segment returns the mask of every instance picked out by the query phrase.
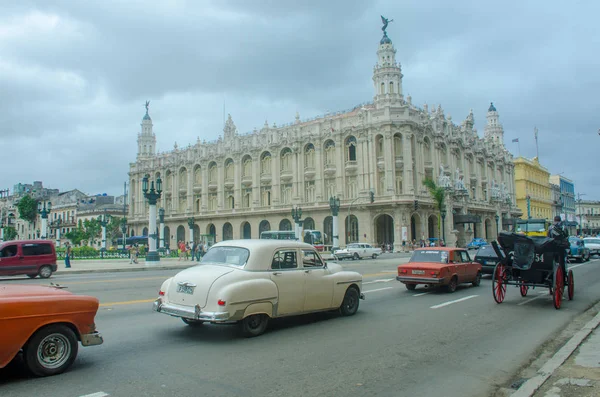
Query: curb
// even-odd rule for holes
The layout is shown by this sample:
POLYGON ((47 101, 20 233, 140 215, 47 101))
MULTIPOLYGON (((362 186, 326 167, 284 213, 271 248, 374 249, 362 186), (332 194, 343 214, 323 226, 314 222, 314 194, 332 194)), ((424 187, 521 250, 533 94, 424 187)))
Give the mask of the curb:
POLYGON ((513 397, 531 397, 545 382, 571 355, 583 342, 600 323, 600 313, 599 313, 580 330, 557 352, 537 371, 539 374, 531 378, 521 385, 521 387, 510 396, 513 397))
POLYGON ((163 266, 151 266, 143 267, 121 268, 110 268, 92 269, 72 270, 68 271, 64 270, 58 270, 52 274, 54 275, 85 274, 88 273, 105 273, 128 272, 150 271, 155 270, 177 270, 186 269, 190 267, 196 266, 197 264, 187 265, 163 266))

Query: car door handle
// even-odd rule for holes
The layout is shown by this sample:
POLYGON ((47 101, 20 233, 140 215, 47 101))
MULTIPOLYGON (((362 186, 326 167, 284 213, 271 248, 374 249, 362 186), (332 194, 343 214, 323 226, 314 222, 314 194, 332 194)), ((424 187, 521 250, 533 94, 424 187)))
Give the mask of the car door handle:
POLYGON ((271 274, 275 275, 282 275, 282 273, 280 272, 275 272, 271 274))

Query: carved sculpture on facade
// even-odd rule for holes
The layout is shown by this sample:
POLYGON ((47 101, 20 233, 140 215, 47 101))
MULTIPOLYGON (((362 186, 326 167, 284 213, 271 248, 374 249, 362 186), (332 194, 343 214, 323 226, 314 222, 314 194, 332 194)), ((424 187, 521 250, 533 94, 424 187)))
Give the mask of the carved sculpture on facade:
POLYGON ((462 176, 460 175, 460 171, 457 167, 456 172, 455 185, 455 189, 458 191, 465 191, 467 190, 462 176))
POLYGON ((445 188, 452 188, 452 184, 449 176, 446 175, 444 169, 443 165, 440 165, 439 171, 440 171, 438 179, 438 186, 445 188))

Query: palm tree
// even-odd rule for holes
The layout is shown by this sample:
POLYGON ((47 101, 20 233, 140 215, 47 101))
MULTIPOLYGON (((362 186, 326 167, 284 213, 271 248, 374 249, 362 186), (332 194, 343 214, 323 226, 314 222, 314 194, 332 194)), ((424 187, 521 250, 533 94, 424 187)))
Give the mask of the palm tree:
POLYGON ((422 183, 428 190, 431 196, 434 201, 435 206, 439 212, 438 217, 438 228, 441 228, 440 216, 445 205, 446 192, 444 188, 436 185, 436 184, 431 178, 425 178, 422 183))

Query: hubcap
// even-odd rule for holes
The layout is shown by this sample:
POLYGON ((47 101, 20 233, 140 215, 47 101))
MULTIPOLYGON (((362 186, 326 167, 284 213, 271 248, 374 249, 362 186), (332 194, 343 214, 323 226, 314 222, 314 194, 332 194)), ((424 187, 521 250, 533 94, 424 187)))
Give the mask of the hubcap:
POLYGON ((47 369, 53 369, 58 368, 64 364, 69 358, 71 354, 71 346, 68 339, 64 334, 56 333, 47 336, 40 342, 37 352, 38 362, 47 369))
POLYGON ((261 320, 259 316, 253 316, 248 320, 248 324, 249 328, 254 329, 258 328, 260 326, 261 322, 260 320, 261 320))
POLYGON ((41 269, 41 275, 44 277, 49 277, 51 274, 51 269, 50 269, 46 266, 41 269))

